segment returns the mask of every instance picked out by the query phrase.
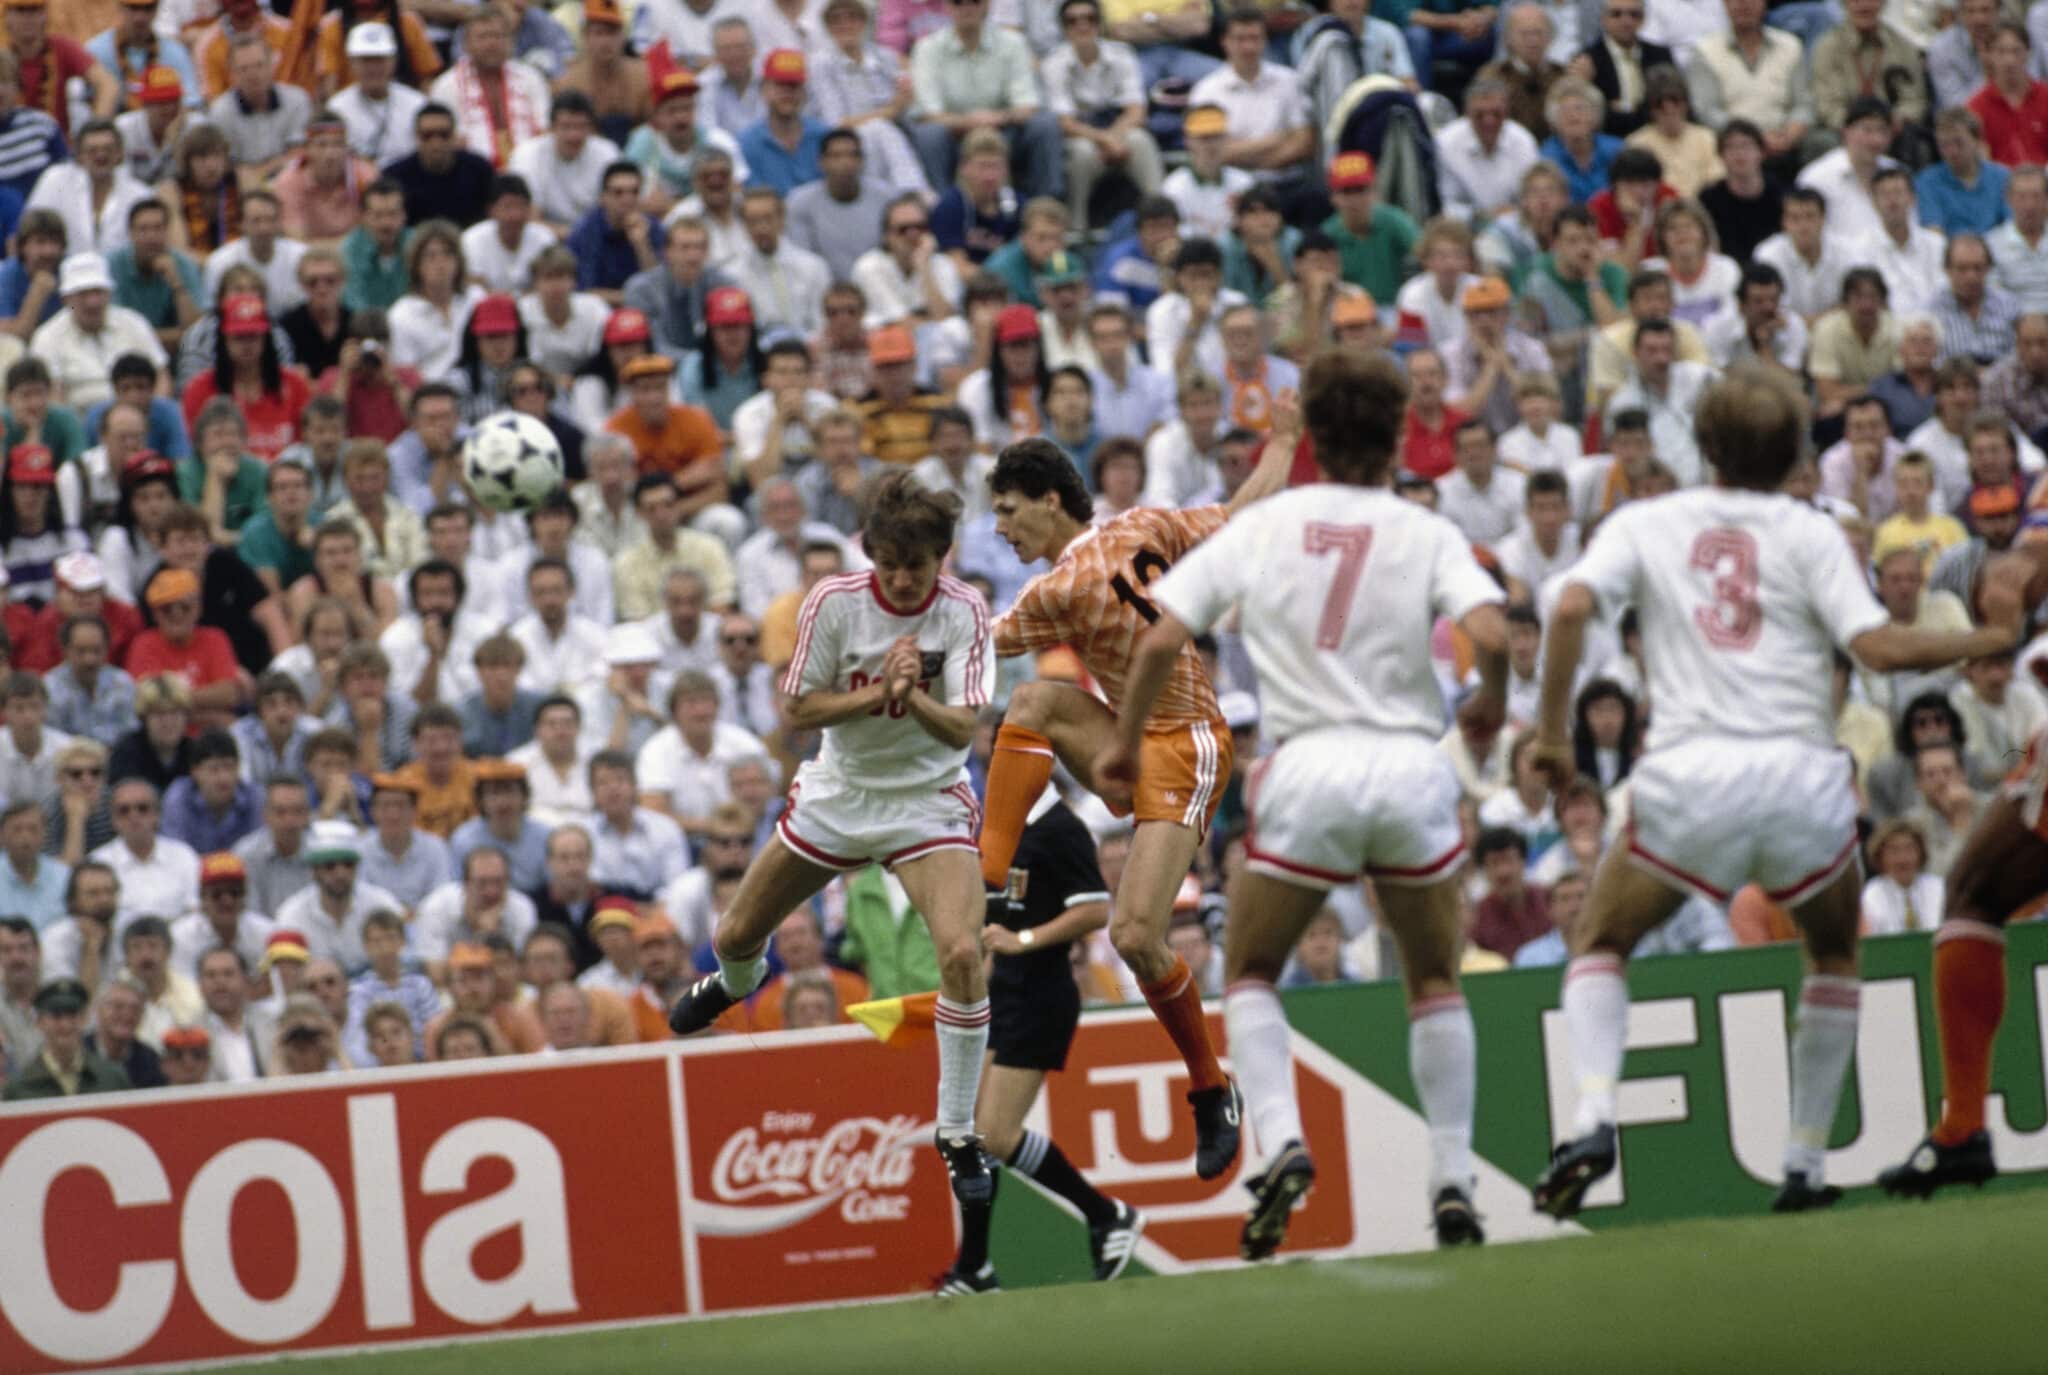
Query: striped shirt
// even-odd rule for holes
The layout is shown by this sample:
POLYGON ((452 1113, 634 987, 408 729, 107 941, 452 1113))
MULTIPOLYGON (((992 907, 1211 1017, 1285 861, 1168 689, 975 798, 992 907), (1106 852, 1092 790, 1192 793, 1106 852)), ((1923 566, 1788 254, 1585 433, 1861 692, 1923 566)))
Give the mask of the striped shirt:
MULTIPOLYGON (((1224 506, 1214 505, 1185 510, 1137 508, 1076 536, 1051 569, 1032 580, 996 624, 996 653, 1004 657, 1063 644, 1075 650, 1113 707, 1122 701, 1125 679, 1137 639, 1159 615, 1143 589, 1193 547, 1222 527, 1229 514, 1224 506)), ((1220 716, 1214 689, 1190 644, 1182 650, 1152 713, 1152 725, 1163 727, 1213 720, 1220 716)))
POLYGON ((26 198, 43 169, 68 157, 65 139, 56 121, 41 110, 22 107, 0 118, 0 185, 12 186, 26 198))

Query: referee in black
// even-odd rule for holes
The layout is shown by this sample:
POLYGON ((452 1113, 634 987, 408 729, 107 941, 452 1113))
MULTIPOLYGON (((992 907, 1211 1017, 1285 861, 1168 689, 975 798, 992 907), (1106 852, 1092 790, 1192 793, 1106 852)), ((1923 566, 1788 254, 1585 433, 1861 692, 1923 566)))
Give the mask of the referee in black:
MULTIPOLYGON (((1063 1069, 1078 1024, 1081 1000, 1070 965, 1070 946, 1108 924, 1110 896, 1098 866, 1094 837, 1051 786, 1031 812, 1004 894, 990 894, 983 942, 993 958, 989 981, 991 1016, 989 1050, 977 1105, 976 1124, 989 1159, 1029 1177, 1073 1206, 1088 1224, 1094 1279, 1111 1280, 1124 1271, 1145 1223, 1139 1211, 1094 1189, 1049 1138, 1023 1128, 1047 1072, 1063 1069)), ((986 1203, 962 1206, 962 1240, 958 1258, 938 1284, 941 1297, 995 1292, 1000 1288, 988 1252, 994 1192, 986 1203)))

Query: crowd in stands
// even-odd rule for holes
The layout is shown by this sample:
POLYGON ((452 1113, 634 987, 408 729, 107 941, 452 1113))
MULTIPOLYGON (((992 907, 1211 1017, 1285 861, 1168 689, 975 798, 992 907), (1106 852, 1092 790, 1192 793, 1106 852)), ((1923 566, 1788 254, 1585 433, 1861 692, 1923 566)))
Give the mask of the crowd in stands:
MULTIPOLYGON (((1448 625, 1433 640, 1471 841, 1469 969, 1559 963, 1594 866, 1626 826, 1630 769, 1652 711, 1630 617, 1599 627, 1576 702, 1579 781, 1555 797, 1527 760, 1546 608, 1559 579, 1616 506, 1705 481, 1690 413, 1720 369, 1750 361, 1794 375, 1812 398, 1812 449, 1791 490, 1836 517, 1897 622, 1964 625, 1985 559, 2048 522, 2048 1, 1767 0, 1269 0, 1226 11, 1205 0, 345 0, 4 0, 0 62, 0 1047, 11 1097, 657 1040, 749 858, 770 838, 791 770, 818 745, 781 718, 776 687, 810 586, 861 566, 862 490, 895 465, 965 502, 953 567, 1002 612, 1033 573, 997 535, 985 479, 1003 444, 1042 434, 1073 459, 1105 520, 1131 508, 1221 501, 1251 472, 1278 395, 1318 349, 1391 349, 1412 381, 1397 487, 1457 523, 1512 594, 1512 720, 1497 731, 1462 710, 1470 652, 1448 625), (468 428, 507 407, 543 421, 562 445, 569 485, 529 514, 484 509, 461 476, 468 428)), ((1927 930, 1940 916, 1943 876, 1990 787, 2048 714, 2035 647, 1934 675, 1836 669, 1839 728, 1869 805, 1869 932, 1927 930)), ((732 1031, 831 1024, 850 1000, 935 987, 937 962, 899 883, 875 868, 841 879, 776 933, 773 981, 728 1021, 732 1031)), ((1205 641, 1240 765, 1174 921, 1173 945, 1214 987, 1223 883, 1243 855, 1243 774, 1258 753, 1258 686, 1234 634, 1205 641)), ((1367 889, 1334 894, 1288 976, 1303 985, 1391 974, 1367 889)), ((1667 954, 1786 938, 1787 917, 1750 891, 1691 905, 1650 941, 1667 954)), ((1100 939, 1075 946, 1076 978, 1095 1002, 1131 996, 1132 981, 1100 939)), ((1005 663, 1003 682, 1083 675, 1070 653, 1005 663)), ((1113 886, 1129 833, 1086 803, 1113 886)))

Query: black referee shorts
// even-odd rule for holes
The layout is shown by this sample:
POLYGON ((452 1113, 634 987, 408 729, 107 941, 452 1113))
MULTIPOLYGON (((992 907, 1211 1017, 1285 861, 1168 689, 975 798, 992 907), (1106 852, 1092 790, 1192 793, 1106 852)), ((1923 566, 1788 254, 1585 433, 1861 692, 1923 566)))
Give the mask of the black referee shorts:
POLYGON ((1032 979, 1022 983, 990 982, 991 1019, 989 1044, 995 1065, 1048 1072, 1063 1070, 1077 1027, 1081 1008, 1080 993, 1070 976, 1063 972, 1056 976, 1032 979))

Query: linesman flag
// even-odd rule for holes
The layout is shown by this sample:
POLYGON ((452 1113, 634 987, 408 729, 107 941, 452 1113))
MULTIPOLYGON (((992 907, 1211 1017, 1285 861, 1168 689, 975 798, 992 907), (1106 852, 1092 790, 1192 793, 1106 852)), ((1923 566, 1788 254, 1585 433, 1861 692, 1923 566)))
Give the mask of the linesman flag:
POLYGON ((897 1048, 908 1048, 933 1038, 938 994, 935 990, 915 994, 851 1004, 844 1009, 847 1015, 868 1029, 884 1044, 897 1048))

